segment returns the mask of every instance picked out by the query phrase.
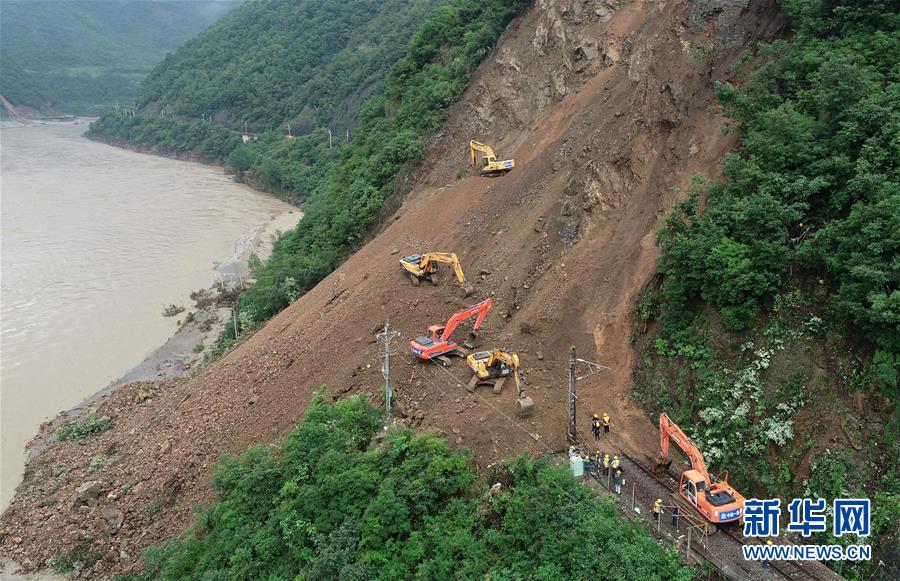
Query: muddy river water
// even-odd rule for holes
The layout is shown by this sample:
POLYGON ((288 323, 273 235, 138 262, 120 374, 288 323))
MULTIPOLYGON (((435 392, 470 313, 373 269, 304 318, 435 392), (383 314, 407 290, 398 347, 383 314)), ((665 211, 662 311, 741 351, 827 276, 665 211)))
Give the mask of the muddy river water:
POLYGON ((43 422, 118 378, 174 332, 177 318, 163 318, 163 306, 173 303, 189 306, 189 291, 209 286, 215 279, 214 266, 234 255, 236 243, 291 207, 271 197, 235 183, 218 168, 135 153, 87 140, 82 134, 88 126, 83 122, 52 125, 4 126, 0 129, 0 372, 0 510, 5 509, 22 474, 25 445, 43 422))

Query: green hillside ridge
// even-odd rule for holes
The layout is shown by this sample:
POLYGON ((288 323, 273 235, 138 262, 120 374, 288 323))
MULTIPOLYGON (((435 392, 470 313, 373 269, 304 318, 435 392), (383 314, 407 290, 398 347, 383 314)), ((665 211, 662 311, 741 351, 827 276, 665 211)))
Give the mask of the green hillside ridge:
MULTIPOLYGON (((258 270, 256 283, 240 296, 239 337, 243 338, 316 284, 342 263, 365 237, 394 186, 394 176, 421 156, 423 137, 440 128, 451 104, 457 100, 472 72, 485 57, 512 18, 530 4, 530 0, 500 1, 459 0, 437 5, 404 46, 401 58, 382 74, 386 85, 366 99, 358 113, 358 125, 347 145, 334 138, 331 144, 322 130, 286 141, 278 130, 262 133, 257 141, 242 143, 239 136, 216 123, 203 123, 145 113, 135 116, 106 114, 91 126, 92 135, 165 148, 179 152, 195 152, 208 159, 224 159, 227 167, 249 182, 282 195, 285 199, 304 203, 304 219, 277 243, 269 260, 258 270)), ((228 323, 214 357, 235 343, 233 323, 228 323)), ((207 36, 248 11, 244 6, 207 32, 207 36)), ((355 92, 354 87, 343 87, 345 96, 355 92)), ((278 6, 282 0, 269 0, 278 6)), ((183 51, 193 50, 190 44, 183 51)))
POLYGON ((130 106, 144 77, 158 61, 237 4, 241 0, 4 0, 0 17, 0 92, 15 105, 39 109, 51 109, 74 113, 96 113, 106 106, 119 102, 130 106))
MULTIPOLYGON (((738 86, 718 85, 718 98, 740 139, 740 150, 726 157, 715 180, 698 177, 690 193, 665 220, 658 233, 662 286, 645 294, 634 308, 638 319, 658 322, 644 338, 634 393, 652 416, 665 409, 696 438, 714 466, 728 467, 742 491, 758 496, 874 497, 876 555, 897 567, 897 531, 900 526, 900 419, 897 408, 900 353, 900 154, 900 14, 887 3, 828 0, 782 0, 796 38, 760 47, 738 86)), ((842 568, 852 578, 866 578, 879 564, 877 560, 842 568)))
POLYGON ((243 128, 245 121, 254 132, 277 128, 289 120, 300 117, 306 125, 330 123, 349 110, 355 110, 368 92, 382 85, 389 67, 403 55, 408 39, 425 18, 437 0, 265 0, 247 3, 232 12, 159 64, 147 78, 138 100, 138 107, 170 115, 197 119, 204 115, 234 128, 243 128))
POLYGON ((391 430, 376 436, 383 427, 378 412, 358 396, 332 405, 324 404, 322 390, 311 403, 301 424, 275 450, 256 445, 237 458, 222 458, 212 484, 219 496, 184 535, 148 551, 143 572, 122 579, 453 579, 584 579, 602 577, 610 579, 688 580, 692 574, 672 551, 660 547, 644 525, 623 519, 615 502, 576 482, 567 468, 523 455, 479 474, 468 451, 454 448, 433 431, 415 434, 408 430, 391 430), (500 481, 500 490, 492 494, 488 488, 500 481))

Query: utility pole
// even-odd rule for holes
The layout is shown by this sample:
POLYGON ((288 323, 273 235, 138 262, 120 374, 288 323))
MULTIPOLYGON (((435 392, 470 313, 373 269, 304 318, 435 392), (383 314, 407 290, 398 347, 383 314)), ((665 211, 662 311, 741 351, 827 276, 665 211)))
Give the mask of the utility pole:
POLYGON ((691 544, 693 524, 688 529, 688 535, 686 547, 686 555, 685 562, 690 565, 691 559, 691 544))
POLYGON ((390 419, 391 413, 391 404, 392 394, 390 380, 390 359, 391 349, 390 342, 401 334, 399 332, 391 330, 388 322, 385 322, 383 330, 376 334, 376 338, 383 342, 383 349, 382 356, 383 360, 382 373, 385 383, 385 401, 387 418, 390 419))
POLYGON ((577 439, 576 412, 576 360, 576 351, 574 346, 572 346, 570 352, 569 378, 568 385, 568 424, 567 437, 570 443, 576 443, 577 439))
POLYGON ((575 347, 571 346, 570 357, 568 385, 568 420, 567 437, 570 443, 577 443, 577 417, 576 408, 577 396, 576 385, 578 380, 584 379, 601 370, 609 370, 609 367, 590 361, 577 358, 575 347), (577 376, 577 363, 582 363, 588 367, 588 372, 584 375, 580 377, 577 376))

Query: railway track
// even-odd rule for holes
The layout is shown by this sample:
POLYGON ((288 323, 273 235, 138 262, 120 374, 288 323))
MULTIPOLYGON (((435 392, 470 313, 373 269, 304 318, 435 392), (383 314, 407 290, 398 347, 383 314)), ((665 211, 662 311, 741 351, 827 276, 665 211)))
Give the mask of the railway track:
MULTIPOLYGON (((826 581, 834 581, 842 579, 841 577, 821 563, 806 563, 791 561, 770 562, 770 568, 763 568, 760 563, 744 560, 741 546, 756 541, 743 538, 738 532, 727 527, 720 527, 719 531, 723 533, 704 536, 698 534, 692 549, 728 579, 780 579, 826 581)), ((664 498, 677 490, 677 481, 670 472, 663 476, 654 474, 645 463, 622 451, 623 463, 636 468, 643 482, 656 483, 657 491, 664 490, 668 493, 656 492, 657 498, 664 498)), ((632 477, 635 487, 639 478, 632 477)), ((633 494, 637 495, 636 488, 633 494)), ((641 488, 647 488, 646 484, 641 488)))

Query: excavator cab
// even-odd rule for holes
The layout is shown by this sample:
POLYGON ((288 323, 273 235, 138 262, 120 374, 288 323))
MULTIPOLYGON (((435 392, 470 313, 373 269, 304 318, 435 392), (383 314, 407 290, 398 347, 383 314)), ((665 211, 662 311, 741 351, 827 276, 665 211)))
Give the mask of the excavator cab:
POLYGON ((485 168, 492 164, 492 163, 496 162, 496 157, 494 156, 484 156, 481 158, 482 162, 482 167, 485 168))

